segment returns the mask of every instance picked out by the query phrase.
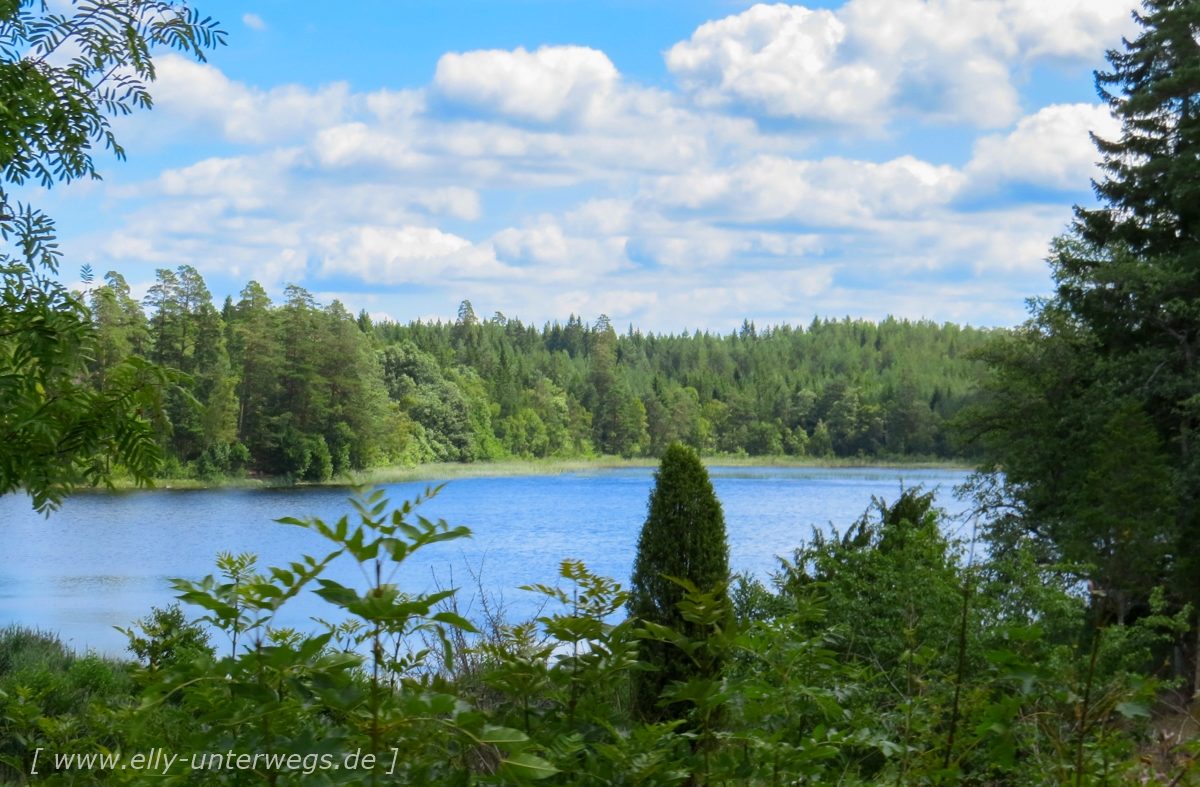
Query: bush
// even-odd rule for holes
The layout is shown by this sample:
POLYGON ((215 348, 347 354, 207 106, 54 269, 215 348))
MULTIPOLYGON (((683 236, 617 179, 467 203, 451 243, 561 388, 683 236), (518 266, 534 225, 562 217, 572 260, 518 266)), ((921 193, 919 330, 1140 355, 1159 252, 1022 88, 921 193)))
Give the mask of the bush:
POLYGON ((154 607, 149 615, 136 621, 130 629, 123 630, 129 639, 127 649, 151 670, 170 666, 178 661, 204 654, 211 655, 213 651, 209 644, 209 634, 200 624, 186 619, 179 604, 175 603, 166 608, 154 607))
MULTIPOLYGON (((679 581, 690 583, 701 591, 722 594, 729 577, 728 548, 722 511, 702 462, 693 450, 674 443, 664 453, 648 505, 649 513, 639 536, 628 607, 631 615, 643 621, 686 632, 690 630, 679 607, 687 591, 679 581)), ((661 717, 657 704, 664 688, 674 681, 687 680, 695 671, 689 659, 662 642, 647 641, 640 659, 653 669, 638 673, 635 679, 635 708, 646 719, 661 717)))

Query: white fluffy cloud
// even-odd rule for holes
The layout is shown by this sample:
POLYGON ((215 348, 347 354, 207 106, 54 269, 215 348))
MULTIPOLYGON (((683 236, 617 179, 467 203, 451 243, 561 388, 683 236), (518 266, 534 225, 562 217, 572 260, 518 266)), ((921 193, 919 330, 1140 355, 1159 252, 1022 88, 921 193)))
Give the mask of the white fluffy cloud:
POLYGON ((872 65, 864 62, 839 63, 839 50, 846 36, 846 26, 830 11, 813 11, 801 6, 757 5, 741 14, 702 25, 687 42, 678 43, 666 53, 667 66, 704 106, 718 106, 741 102, 772 116, 790 116, 844 123, 873 122, 888 93, 887 79, 872 65))
POLYGON ((108 181, 56 192, 111 211, 116 218, 70 251, 100 268, 197 266, 220 294, 256 277, 274 293, 287 282, 345 295, 346 304, 398 316, 450 314, 461 297, 530 321, 607 313, 650 329, 721 328, 742 320, 809 320, 814 312, 1009 321, 1020 318, 1022 299, 1045 285, 1045 244, 1069 219, 1069 205, 1021 203, 1029 189, 1072 190, 1085 186, 1096 156, 1086 131, 1112 132, 1104 109, 1083 103, 1034 107, 1021 119, 1022 76, 1034 62, 1097 55, 1121 23, 1126 0, 1031 5, 1031 0, 850 0, 835 11, 764 5, 703 25, 665 55, 681 89, 648 88, 621 76, 605 53, 577 46, 445 54, 429 86, 355 93, 347 85, 256 87, 230 79, 217 68, 167 56, 161 62, 154 123, 195 132, 186 144, 201 145, 217 131, 223 145, 179 160, 132 185, 108 181), (928 143, 905 149, 928 120, 972 121, 942 133, 955 141, 944 157, 928 143), (763 122, 763 115, 806 122, 763 122), (973 148, 969 162, 951 158, 973 148), (980 135, 978 124, 1001 130, 980 135))
POLYGON ((672 222, 658 219, 648 223, 629 243, 631 255, 678 272, 693 270, 718 269, 743 262, 760 264, 764 261, 777 261, 788 267, 807 268, 806 255, 819 249, 820 239, 809 235, 719 228, 700 221, 672 222))
POLYGON ((999 5, 999 13, 1027 57, 1048 57, 1070 59, 1093 59, 1097 53, 1118 44, 1120 37, 1135 31, 1130 13, 1141 5, 1130 0, 1056 0, 1050 3, 1043 0, 1003 0, 999 5))
POLYGON ((1111 139, 1120 133, 1120 125, 1106 106, 1091 104, 1055 104, 1022 119, 1009 134, 985 136, 976 142, 972 159, 965 169, 975 191, 984 191, 1006 184, 1030 185, 1044 188, 1076 191, 1086 189, 1090 179, 1096 175, 1096 165, 1099 155, 1089 136, 1089 131, 1111 139))
POLYGON ((689 40, 674 45, 665 56, 668 67, 703 106, 743 106, 758 114, 827 123, 878 125, 896 114, 915 114, 937 121, 970 123, 984 127, 1007 126, 1020 112, 1016 77, 1027 64, 1042 58, 1066 60, 1088 58, 1119 42, 1121 34, 1129 30, 1129 12, 1134 0, 1067 0, 1051 3, 1034 0, 851 0, 836 11, 812 10, 800 5, 756 5, 737 15, 701 25, 689 40))
POLYGON ((492 236, 490 243, 499 257, 506 262, 522 265, 521 271, 523 278, 536 280, 551 287, 576 286, 586 281, 600 286, 607 276, 632 269, 628 256, 627 236, 565 231, 557 216, 545 215, 520 228, 509 227, 492 236))
POLYGON ((281 150, 262 156, 216 157, 203 160, 189 166, 163 171, 154 187, 142 190, 152 196, 216 199, 223 202, 235 211, 254 211, 281 199, 287 170, 296 160, 298 154, 292 150, 281 150))
POLYGON ((477 246, 465 238, 433 228, 416 226, 396 227, 361 226, 323 234, 315 238, 315 245, 322 258, 320 275, 346 274, 363 281, 392 285, 407 283, 436 283, 456 279, 499 279, 514 272, 498 261, 490 248, 477 246))
POLYGON ((953 167, 935 165, 907 156, 880 163, 834 158, 818 160, 799 160, 774 156, 759 156, 740 166, 659 179, 648 194, 665 205, 709 213, 744 222, 774 222, 783 220, 809 226, 845 227, 884 218, 916 215, 949 202, 962 186, 963 176, 953 167))
POLYGON ((539 225, 524 229, 506 228, 492 237, 495 248, 503 257, 513 259, 526 259, 540 263, 564 263, 569 260, 571 252, 570 244, 561 227, 551 221, 544 221, 539 225))
POLYGON ((584 121, 596 119, 604 113, 618 83, 618 71, 607 56, 598 50, 577 46, 545 46, 531 53, 520 47, 515 50, 486 50, 446 54, 439 59, 433 82, 434 89, 449 102, 526 121, 545 123, 567 120, 584 121))
POLYGON ((412 148, 411 142, 404 136, 361 122, 351 122, 322 129, 316 134, 311 147, 313 155, 323 166, 332 167, 385 166, 390 169, 399 171, 418 169, 430 165, 430 159, 412 148))
POLYGON ((297 85, 287 85, 266 90, 259 90, 231 80, 213 65, 193 62, 177 55, 169 54, 156 59, 157 78, 154 90, 157 110, 191 124, 200 123, 215 127, 230 141, 241 143, 276 143, 282 139, 297 137, 318 128, 336 123, 350 110, 350 87, 344 83, 336 83, 313 90, 297 85))

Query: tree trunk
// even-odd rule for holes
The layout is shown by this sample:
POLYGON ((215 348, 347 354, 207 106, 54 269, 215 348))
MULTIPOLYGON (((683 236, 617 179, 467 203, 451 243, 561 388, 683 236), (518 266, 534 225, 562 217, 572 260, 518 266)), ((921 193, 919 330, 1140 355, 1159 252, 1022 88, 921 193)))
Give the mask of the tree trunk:
POLYGON ((1200 609, 1193 612, 1195 620, 1194 627, 1196 635, 1196 639, 1193 650, 1192 657, 1193 670, 1192 683, 1193 692, 1192 697, 1194 703, 1200 700, 1200 609))

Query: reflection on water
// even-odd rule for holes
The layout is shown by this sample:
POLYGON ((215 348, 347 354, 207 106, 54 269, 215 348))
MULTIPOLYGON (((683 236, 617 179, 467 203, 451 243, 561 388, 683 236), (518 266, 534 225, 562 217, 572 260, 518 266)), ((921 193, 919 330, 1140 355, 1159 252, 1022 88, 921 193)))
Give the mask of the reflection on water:
MULTIPOLYGON (((220 551, 257 553, 261 569, 284 564, 304 554, 324 556, 331 546, 308 530, 275 524, 275 517, 316 515, 331 521, 349 511, 346 488, 263 489, 259 490, 171 490, 74 497, 47 519, 31 511, 26 497, 0 496, 0 625, 12 622, 58 631, 73 645, 119 653, 126 642, 114 629, 173 601, 170 577, 199 578, 214 571, 214 556, 220 551)), ((526 583, 555 583, 561 559, 582 559, 594 571, 627 582, 653 476, 652 468, 622 468, 537 477, 473 478, 453 481, 419 513, 472 528, 473 539, 436 545, 404 565, 395 581, 412 593, 458 584, 461 609, 478 609, 478 587, 502 599, 512 617, 535 614, 537 598, 516 588, 526 583)), ((955 515, 964 509, 949 493, 967 474, 962 471, 923 469, 710 467, 710 473, 725 511, 733 569, 766 576, 777 567, 776 555, 789 555, 814 529, 844 528, 860 516, 875 495, 894 500, 903 486, 938 489, 938 503, 955 515)), ((282 624, 304 626, 312 616, 330 617, 330 610, 314 597, 302 596, 286 607, 282 624)), ((363 577, 355 564, 340 559, 329 568, 331 578, 360 587, 363 577)), ((425 482, 385 486, 395 505, 425 490, 425 482)), ((952 521, 946 527, 956 533, 962 524, 952 521)))

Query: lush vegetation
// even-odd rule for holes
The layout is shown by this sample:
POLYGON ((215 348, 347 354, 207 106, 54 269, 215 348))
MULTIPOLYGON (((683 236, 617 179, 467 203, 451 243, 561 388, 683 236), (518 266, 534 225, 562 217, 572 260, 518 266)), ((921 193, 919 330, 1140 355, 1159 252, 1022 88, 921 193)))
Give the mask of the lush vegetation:
POLYGON ((1063 560, 1086 565, 1099 618, 1125 624, 1152 613, 1154 593, 1161 587, 1167 609, 1190 615, 1191 636, 1177 638, 1174 657, 1191 690, 1200 690, 1200 469, 1200 208, 1197 198, 1200 170, 1200 6, 1175 0, 1149 0, 1138 18, 1142 32, 1121 52, 1109 52, 1111 70, 1098 76, 1098 86, 1124 128, 1119 139, 1097 141, 1106 176, 1095 185, 1101 206, 1076 209, 1076 222, 1053 246, 1049 262, 1057 285, 1054 296, 1037 304, 1032 318, 1019 330, 991 344, 985 354, 990 370, 983 396, 963 423, 983 449, 984 471, 975 487, 996 549, 1031 547, 1045 560, 1063 560))
POLYGON ((161 270, 143 305, 131 298, 127 283, 115 272, 89 293, 98 338, 94 375, 98 381, 129 358, 143 358, 186 375, 185 382, 169 391, 161 440, 168 459, 164 474, 208 478, 247 472, 315 481, 377 465, 529 458, 575 458, 599 455, 660 456, 670 442, 682 442, 706 454, 767 456, 932 458, 961 456, 945 424, 970 400, 983 368, 969 356, 989 337, 988 331, 922 322, 815 321, 806 329, 779 326, 759 331, 749 323, 730 335, 646 335, 631 329, 619 337, 605 317, 590 326, 575 318, 537 328, 500 315, 480 321, 465 301, 454 323, 373 324, 364 313, 354 317, 337 302, 321 308, 303 288, 289 286, 282 304, 273 304, 257 282, 217 309, 199 272, 183 265, 175 271, 161 270))
POLYGON ((1158 595, 1149 614, 1128 625, 1101 624, 1077 587, 1082 574, 1065 566, 1040 565, 1028 550, 970 563, 963 545, 947 541, 930 496, 911 489, 891 505, 880 504, 836 538, 816 538, 786 562, 768 586, 746 577, 700 587, 681 579, 677 618, 663 625, 624 615, 631 593, 574 561, 563 561, 561 587, 527 587, 548 602, 536 621, 465 620, 456 613, 451 591, 418 596, 399 593, 393 578, 413 553, 468 534, 464 529, 422 519, 410 503, 392 511, 379 491, 352 500, 353 516, 334 521, 288 519, 328 539, 330 551, 262 572, 250 555, 221 555, 216 576, 176 584, 193 612, 160 609, 128 631, 137 665, 72 656, 42 635, 10 630, 0 640, 0 752, 6 779, 23 779, 39 756, 39 777, 79 783, 264 783, 548 784, 1195 784, 1197 747, 1184 714, 1166 715, 1156 701, 1172 683, 1161 649, 1188 625, 1183 615, 1167 615, 1158 595), (272 621, 291 598, 311 588, 329 604, 329 623, 307 632, 276 627, 272 621), (651 717, 637 710, 649 651, 690 667, 661 683, 651 717), (353 559, 364 567, 362 587, 347 587, 322 577, 333 559, 353 559), (133 756, 158 749, 183 757, 151 769, 133 756), (70 753, 115 755, 116 759, 68 767, 61 757, 70 753), (251 768, 228 764, 224 753, 264 755, 251 768))
POLYGON ((70 14, 50 13, 44 4, 27 0, 0 1, 0 236, 5 246, 0 252, 0 474, 0 495, 24 488, 41 510, 55 506, 75 487, 107 481, 116 462, 139 483, 147 482, 162 458, 153 423, 162 415, 162 393, 175 379, 171 373, 135 357, 115 359, 86 379, 95 346, 95 330, 84 302, 56 278, 61 259, 52 219, 33 205, 12 201, 11 190, 29 182, 45 187, 82 178, 99 178, 91 156, 96 146, 121 158, 125 153, 113 134, 109 116, 123 116, 152 104, 147 85, 154 77, 153 51, 168 47, 203 61, 205 51, 224 42, 220 26, 185 5, 160 0, 84 3, 70 14))
MULTIPOLYGON (((665 455, 651 500, 631 589, 565 559, 561 587, 529 586, 548 603, 535 621, 465 620, 453 592, 403 594, 396 579, 413 553, 469 534, 366 492, 340 520, 284 519, 329 541, 328 551, 260 571, 253 555, 220 554, 214 576, 175 581, 184 608, 155 610, 127 631, 136 664, 68 653, 49 636, 13 628, 0 633, 0 778, 69 782, 524 784, 1198 784, 1195 696, 1200 686, 1200 453, 1200 203, 1196 198, 1200 121, 1200 7, 1192 0, 1145 0, 1138 35, 1098 81, 1124 128, 1120 139, 1097 141, 1107 169, 1099 199, 1051 249, 1057 290, 1018 331, 990 336, 952 326, 844 321, 713 336, 618 335, 606 319, 533 328, 499 315, 480 321, 466 302, 453 324, 374 325, 292 287, 278 306, 254 283, 218 311, 196 270, 163 271, 144 305, 115 273, 89 292, 91 310, 55 283, 52 226, 32 208, 2 213, 0 232, 19 241, 5 258, 0 363, 0 492, 24 485, 47 507, 79 483, 107 479, 115 462, 143 479, 165 454, 169 471, 209 475, 245 471, 315 479, 384 462, 467 461, 508 456, 665 455), (911 489, 832 536, 815 533, 769 579, 727 576, 720 511, 694 452, 862 456, 954 453, 942 421, 952 416, 984 466, 974 483, 983 544, 951 542, 931 496, 911 489), (329 605, 328 619, 303 632, 275 625, 281 607, 311 589, 329 605), (323 576, 334 559, 360 564, 364 585, 350 588, 323 576), (188 759, 147 764, 153 750, 188 759)), ((0 4, 4 105, 28 108, 0 120, 5 183, 90 175, 90 144, 114 144, 103 116, 127 95, 140 104, 150 41, 201 54, 216 28, 167 2, 88 6, 83 19, 40 22, 28 3, 0 4), (46 60, 63 39, 98 48, 64 75, 46 60), (135 80, 100 103, 73 81, 97 73, 135 80)))
MULTIPOLYGON (((723 513, 705 469, 696 453, 680 444, 672 444, 664 454, 648 504, 648 515, 639 536, 628 605, 629 614, 646 626, 669 635, 675 632, 704 633, 691 628, 681 605, 688 590, 705 590, 721 600, 730 573, 728 550, 723 513)), ((632 710, 640 719, 659 719, 664 711, 658 704, 665 688, 677 682, 699 679, 714 680, 719 674, 720 662, 693 659, 690 654, 672 647, 669 642, 646 641, 641 648, 638 659, 650 669, 633 673, 632 710)))

